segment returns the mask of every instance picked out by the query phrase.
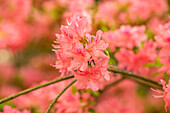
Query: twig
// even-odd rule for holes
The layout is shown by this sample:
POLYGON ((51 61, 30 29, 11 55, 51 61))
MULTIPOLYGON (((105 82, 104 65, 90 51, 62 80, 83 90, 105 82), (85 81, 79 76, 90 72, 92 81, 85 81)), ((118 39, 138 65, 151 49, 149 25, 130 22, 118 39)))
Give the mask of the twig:
POLYGON ((63 80, 69 79, 74 77, 74 75, 69 75, 71 76, 67 76, 53 80, 46 83, 42 84, 36 86, 22 91, 12 95, 8 97, 4 98, 0 100, 0 104, 4 103, 5 102, 13 99, 21 95, 26 94, 40 88, 53 84, 57 82, 59 82, 63 80))
MULTIPOLYGON (((123 77, 128 78, 142 84, 144 84, 151 87, 157 88, 162 90, 162 85, 158 82, 147 78, 133 73, 128 71, 112 67, 110 67, 106 68, 110 71, 112 71, 112 72, 121 74, 123 77)), ((69 79, 74 77, 74 75, 69 75, 71 76, 67 76, 53 80, 48 82, 44 84, 38 85, 34 87, 24 90, 18 93, 12 95, 8 97, 4 98, 0 100, 0 104, 4 103, 5 102, 13 99, 19 96, 30 92, 43 87, 50 85, 63 80, 69 79)))
POLYGON ((60 96, 73 84, 78 80, 76 79, 73 81, 60 92, 57 96, 52 102, 48 108, 46 112, 47 113, 49 113, 50 110, 54 105, 57 101, 60 96))
POLYGON ((111 67, 106 68, 110 71, 113 71, 111 72, 122 74, 122 76, 123 76, 130 79, 134 80, 134 81, 142 83, 149 86, 157 88, 162 90, 162 85, 158 82, 145 77, 138 75, 128 71, 116 68, 112 67, 111 67))

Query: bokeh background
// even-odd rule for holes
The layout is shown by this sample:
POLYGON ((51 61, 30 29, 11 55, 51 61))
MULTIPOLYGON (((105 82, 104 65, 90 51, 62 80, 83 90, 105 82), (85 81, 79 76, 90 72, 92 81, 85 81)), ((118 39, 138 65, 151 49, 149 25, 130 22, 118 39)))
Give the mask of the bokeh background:
MULTIPOLYGON (((156 29, 160 24, 164 24, 170 20, 169 14, 170 14, 170 0, 0 0, 0 98, 8 96, 22 90, 53 79, 60 77, 60 73, 52 66, 55 64, 56 58, 55 53, 52 51, 54 42, 56 39, 55 34, 60 32, 60 25, 66 25, 66 20, 69 20, 72 16, 77 15, 81 17, 87 17, 89 22, 89 33, 94 34, 99 29, 106 33, 110 30, 114 31, 114 30, 119 29, 122 25, 139 26, 144 26, 146 27, 144 32, 148 39, 153 39, 154 35, 156 35, 156 29)), ((153 98, 153 92, 146 86, 141 85, 129 80, 125 80, 101 94, 99 91, 85 90, 77 90, 75 86, 71 87, 67 93, 72 92, 70 96, 67 95, 63 96, 53 109, 53 113, 77 113, 81 112, 98 113, 165 113, 163 100, 153 98)), ((66 82, 62 82, 33 92, 13 100, 0 105, 0 111, 3 111, 4 105, 8 105, 19 110, 27 109, 33 113, 43 113, 47 108, 50 103, 55 97, 69 82, 68 79, 66 82)), ((109 61, 114 65, 118 65, 117 59, 113 58, 109 61)), ((114 75, 113 81, 120 77, 118 75, 114 75)), ((170 77, 166 76, 164 77, 167 79, 170 77)), ((152 79, 158 80, 156 77, 152 79)))

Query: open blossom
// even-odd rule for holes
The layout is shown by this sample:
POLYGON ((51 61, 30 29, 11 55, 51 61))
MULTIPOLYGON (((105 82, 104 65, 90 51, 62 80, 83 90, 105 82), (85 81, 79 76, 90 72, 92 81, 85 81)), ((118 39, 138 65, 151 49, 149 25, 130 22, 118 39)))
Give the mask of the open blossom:
POLYGON ((170 47, 165 47, 161 49, 159 55, 159 57, 161 58, 160 62, 164 65, 159 69, 160 74, 161 73, 167 72, 167 74, 170 74, 170 47))
POLYGON ((91 24, 92 24, 92 20, 91 13, 89 9, 90 5, 91 7, 93 3, 94 5, 94 0, 70 0, 68 3, 67 8, 68 8, 66 12, 64 13, 64 17, 68 19, 69 19, 74 15, 76 15, 82 17, 88 17, 88 21, 86 22, 88 22, 88 26, 86 26, 86 30, 89 31, 93 30, 92 29, 91 24))
POLYGON ((170 47, 170 22, 168 23, 167 23, 164 25, 160 25, 158 29, 157 30, 157 35, 155 37, 156 42, 157 42, 160 47, 170 47))
POLYGON ((159 57, 161 58, 160 62, 164 65, 159 69, 160 74, 161 73, 167 72, 167 74, 170 74, 170 22, 169 22, 164 25, 160 25, 158 29, 157 30, 157 35, 155 37, 156 41, 158 44, 158 45, 161 49, 159 53, 159 57))
POLYGON ((161 80, 161 83, 163 87, 164 93, 163 94, 163 98, 165 102, 165 109, 167 113, 167 106, 169 106, 170 104, 170 80, 167 86, 166 83, 164 80, 161 80))
POLYGON ((77 16, 73 16, 75 17, 72 17, 70 22, 68 22, 68 26, 61 26, 61 30, 62 34, 61 35, 57 34, 57 43, 59 43, 53 46, 57 49, 55 51, 57 58, 57 59, 55 67, 60 71, 62 76, 68 73, 71 73, 75 75, 75 76, 78 80, 78 87, 81 88, 91 88, 94 90, 98 90, 99 88, 97 82, 101 79, 106 78, 104 79, 109 80, 109 73, 107 70, 107 63, 109 58, 108 56, 104 54, 104 52, 108 46, 108 44, 102 40, 101 41, 102 31, 97 31, 96 36, 91 35, 86 31, 88 26, 87 18, 81 18, 77 16))
POLYGON ((114 31, 111 31, 104 33, 103 37, 106 41, 107 42, 108 42, 111 48, 109 48, 113 51, 116 47, 123 47, 131 49, 135 46, 140 47, 142 42, 147 40, 147 37, 145 33, 144 34, 145 30, 145 26, 140 26, 132 27, 128 25, 124 25, 122 26, 118 29, 114 31))
POLYGON ((121 2, 120 1, 121 5, 123 3, 127 5, 129 7, 124 11, 120 12, 118 19, 124 23, 131 22, 138 22, 142 20, 145 21, 153 17, 157 17, 162 16, 167 10, 168 12, 168 9, 167 0, 120 0, 121 2))
POLYGON ((12 107, 6 105, 5 107, 4 105, 4 109, 3 112, 0 112, 1 113, 32 113, 26 110, 22 111, 21 112, 14 108, 10 108, 12 107))
POLYGON ((144 43, 144 47, 143 48, 139 48, 139 51, 135 54, 132 50, 124 49, 126 48, 121 48, 120 51, 115 54, 116 59, 117 59, 119 64, 118 65, 120 68, 129 70, 130 71, 134 71, 132 72, 138 73, 145 76, 149 74, 146 74, 152 72, 153 75, 154 73, 153 68, 150 69, 149 67, 145 67, 144 65, 155 61, 157 57, 156 48, 156 43, 155 43, 151 40, 149 41, 144 43))
POLYGON ((108 23, 111 24, 113 23, 114 19, 113 19, 115 15, 116 15, 118 11, 118 7, 116 6, 115 1, 103 1, 105 2, 101 2, 98 6, 98 10, 95 16, 95 21, 103 20, 108 23))
POLYGON ((56 113, 85 113, 87 112, 89 107, 91 107, 91 105, 89 105, 89 101, 90 103, 93 99, 94 98, 89 96, 91 95, 88 93, 84 93, 86 92, 81 93, 81 94, 77 92, 74 94, 71 93, 71 89, 66 95, 64 95, 62 99, 59 99, 59 102, 55 105, 56 111, 57 109, 56 113))

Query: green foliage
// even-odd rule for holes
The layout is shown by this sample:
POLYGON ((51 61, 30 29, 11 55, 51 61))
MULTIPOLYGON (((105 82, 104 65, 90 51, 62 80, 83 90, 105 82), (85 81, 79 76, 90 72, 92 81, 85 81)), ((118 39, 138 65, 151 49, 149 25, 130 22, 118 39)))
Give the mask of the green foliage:
POLYGON ((76 94, 74 93, 78 92, 77 87, 76 86, 72 86, 72 94, 76 94))
POLYGON ((89 109, 88 111, 91 113, 96 113, 94 109, 90 108, 89 109))
POLYGON ((94 91, 90 89, 88 89, 87 92, 89 93, 93 96, 98 97, 100 95, 99 91, 94 91))
POLYGON ((160 59, 162 58, 158 57, 156 60, 156 62, 153 62, 145 64, 144 63, 144 67, 160 67, 158 68, 162 67, 163 64, 160 63, 160 59))
POLYGON ((2 112, 5 105, 12 106, 10 107, 15 107, 14 103, 8 102, 0 104, 0 112, 2 112))

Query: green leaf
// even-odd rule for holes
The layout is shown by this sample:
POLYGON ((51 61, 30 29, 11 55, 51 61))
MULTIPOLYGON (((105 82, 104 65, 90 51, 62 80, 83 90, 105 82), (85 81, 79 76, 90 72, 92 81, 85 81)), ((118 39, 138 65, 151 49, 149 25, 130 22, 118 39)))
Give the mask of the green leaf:
POLYGON ((97 97, 101 94, 97 91, 94 91, 90 89, 87 91, 92 95, 96 97, 97 97))
POLYGON ((162 67, 163 64, 160 63, 160 59, 162 58, 158 57, 156 60, 156 62, 152 62, 150 63, 144 64, 144 67, 155 67, 153 66, 158 67, 160 67, 158 68, 162 67))
POLYGON ((91 103, 90 101, 90 105, 95 105, 96 103, 96 101, 92 101, 91 103))
POLYGON ((106 50, 104 50, 104 53, 108 56, 110 57, 109 52, 106 50))
POLYGON ((89 109, 88 111, 91 113, 96 113, 94 109, 90 108, 89 109))
POLYGON ((78 91, 76 86, 72 86, 72 94, 74 94, 78 91))

